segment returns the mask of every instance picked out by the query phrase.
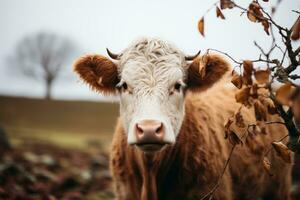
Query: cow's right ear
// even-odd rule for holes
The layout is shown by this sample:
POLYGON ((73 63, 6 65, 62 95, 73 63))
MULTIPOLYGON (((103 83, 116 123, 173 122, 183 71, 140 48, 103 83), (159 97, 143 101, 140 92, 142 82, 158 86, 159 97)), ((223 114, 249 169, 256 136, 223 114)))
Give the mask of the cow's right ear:
POLYGON ((117 65, 108 58, 105 57, 100 55, 88 55, 78 59, 74 64, 73 66, 75 71, 80 77, 83 80, 95 90, 100 92, 104 94, 112 94, 116 93, 116 86, 119 81, 117 65))

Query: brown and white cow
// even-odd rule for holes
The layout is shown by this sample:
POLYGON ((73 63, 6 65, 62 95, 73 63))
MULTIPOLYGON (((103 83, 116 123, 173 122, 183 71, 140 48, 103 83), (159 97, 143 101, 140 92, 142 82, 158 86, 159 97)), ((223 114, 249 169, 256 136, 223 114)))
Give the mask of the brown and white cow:
MULTIPOLYGON (((231 146, 224 138, 224 125, 227 120, 239 107, 234 98, 234 90, 228 81, 230 66, 225 59, 217 55, 198 56, 191 61, 176 47, 162 40, 153 38, 142 38, 134 43, 118 55, 108 52, 112 60, 102 55, 88 55, 78 59, 74 65, 74 69, 84 81, 90 85, 93 89, 102 93, 118 95, 120 99, 120 116, 113 139, 110 167, 115 182, 116 200, 170 200, 201 199, 215 186, 228 157, 231 146)), ((226 170, 212 199, 224 200, 237 199, 249 200, 262 199, 289 199, 289 191, 291 183, 291 166, 282 162, 273 152, 268 157, 274 164, 271 170, 274 176, 270 177, 263 169, 263 152, 270 147, 270 142, 281 137, 287 133, 281 125, 273 124, 266 129, 273 134, 260 135, 248 142, 251 147, 239 146, 234 150, 229 166, 226 170)), ((250 111, 245 110, 245 116, 250 119, 253 117, 250 111)))

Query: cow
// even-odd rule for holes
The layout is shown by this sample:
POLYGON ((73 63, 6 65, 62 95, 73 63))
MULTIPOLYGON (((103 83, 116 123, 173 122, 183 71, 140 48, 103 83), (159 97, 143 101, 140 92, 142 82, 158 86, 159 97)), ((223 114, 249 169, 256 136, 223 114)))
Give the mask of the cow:
MULTIPOLYGON (((265 171, 262 164, 265 151, 269 148, 271 142, 278 139, 287 134, 287 130, 280 124, 272 124, 267 127, 268 134, 256 136, 249 144, 252 148, 240 145, 236 147, 232 153, 228 168, 224 167, 233 146, 224 138, 225 130, 224 125, 229 117, 233 115, 240 106, 236 101, 234 95, 236 91, 229 83, 231 67, 228 61, 220 55, 211 53, 202 55, 187 56, 173 44, 157 38, 145 38, 136 40, 118 55, 107 50, 110 58, 100 55, 86 55, 78 59, 74 64, 74 72, 94 90, 106 95, 117 95, 120 100, 120 116, 118 120, 113 138, 110 156, 110 167, 114 182, 116 200, 198 200, 206 197, 216 187, 211 199, 223 200, 241 199, 245 200, 266 199, 290 199, 289 191, 291 184, 291 165, 283 162, 272 150, 267 156, 272 163, 272 177, 265 171)), ((245 118, 253 119, 253 115, 250 109, 245 109, 245 118)))

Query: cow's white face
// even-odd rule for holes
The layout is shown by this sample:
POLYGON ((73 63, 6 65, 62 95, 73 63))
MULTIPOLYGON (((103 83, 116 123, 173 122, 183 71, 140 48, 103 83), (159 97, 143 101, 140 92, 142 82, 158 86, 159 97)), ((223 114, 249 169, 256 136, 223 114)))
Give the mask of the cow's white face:
POLYGON ((179 132, 183 120, 184 112, 184 95, 187 65, 184 59, 184 55, 178 50, 170 46, 159 40, 139 42, 124 51, 121 57, 119 65, 120 77, 120 82, 118 83, 120 95, 120 112, 124 127, 128 135, 128 143, 133 144, 137 143, 136 128, 137 124, 146 120, 161 122, 164 133, 162 140, 167 143, 174 143, 175 139, 179 132))
POLYGON ((112 93, 120 96, 120 113, 124 128, 127 134, 127 140, 129 144, 136 144, 146 151, 160 149, 163 144, 175 144, 176 138, 180 131, 184 116, 184 96, 186 90, 201 91, 206 89, 220 79, 229 68, 228 64, 220 57, 213 55, 208 55, 200 57, 189 63, 186 61, 183 53, 175 47, 159 39, 149 39, 145 38, 135 42, 121 53, 117 60, 113 62, 107 58, 102 56, 94 55, 87 56, 80 59, 74 65, 75 70, 80 76, 84 80, 95 89, 104 93, 112 93))

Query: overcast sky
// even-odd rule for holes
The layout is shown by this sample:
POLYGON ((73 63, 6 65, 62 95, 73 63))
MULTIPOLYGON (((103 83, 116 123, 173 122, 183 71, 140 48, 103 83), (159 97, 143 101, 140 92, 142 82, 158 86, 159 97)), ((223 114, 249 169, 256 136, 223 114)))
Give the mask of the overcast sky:
MULTIPOLYGON (((13 54, 16 44, 25 36, 41 31, 49 31, 66 36, 75 42, 81 54, 88 53, 96 53, 105 54, 105 48, 109 47, 114 53, 120 51, 137 38, 143 36, 150 36, 159 37, 172 42, 188 54, 192 54, 200 50, 204 51, 208 48, 213 48, 228 52, 237 59, 257 59, 258 53, 253 44, 254 39, 267 48, 270 44, 270 37, 266 36, 261 25, 252 23, 247 20, 246 15, 240 16, 240 11, 228 10, 223 11, 226 17, 225 21, 216 18, 214 9, 205 16, 205 39, 197 32, 197 23, 200 18, 215 1, 207 0, 128 0, 124 1, 106 0, 0 0, 0 95, 34 96, 39 97, 44 95, 44 86, 42 82, 23 77, 12 73, 6 60, 8 56, 13 54)), ((55 82, 53 94, 55 98, 64 99, 101 99, 98 94, 94 94, 86 85, 82 84, 72 72, 71 68, 72 62, 66 65, 67 75, 61 77, 55 82)), ((290 10, 300 10, 300 0, 282 0, 275 16, 278 23, 288 27, 292 25, 298 16, 290 10)), ((237 3, 246 6, 251 0, 236 0, 237 3)), ((270 3, 261 3, 268 8, 270 3)), ((276 1, 269 0, 273 5, 276 1)), ((299 42, 293 45, 299 46, 299 42)))

